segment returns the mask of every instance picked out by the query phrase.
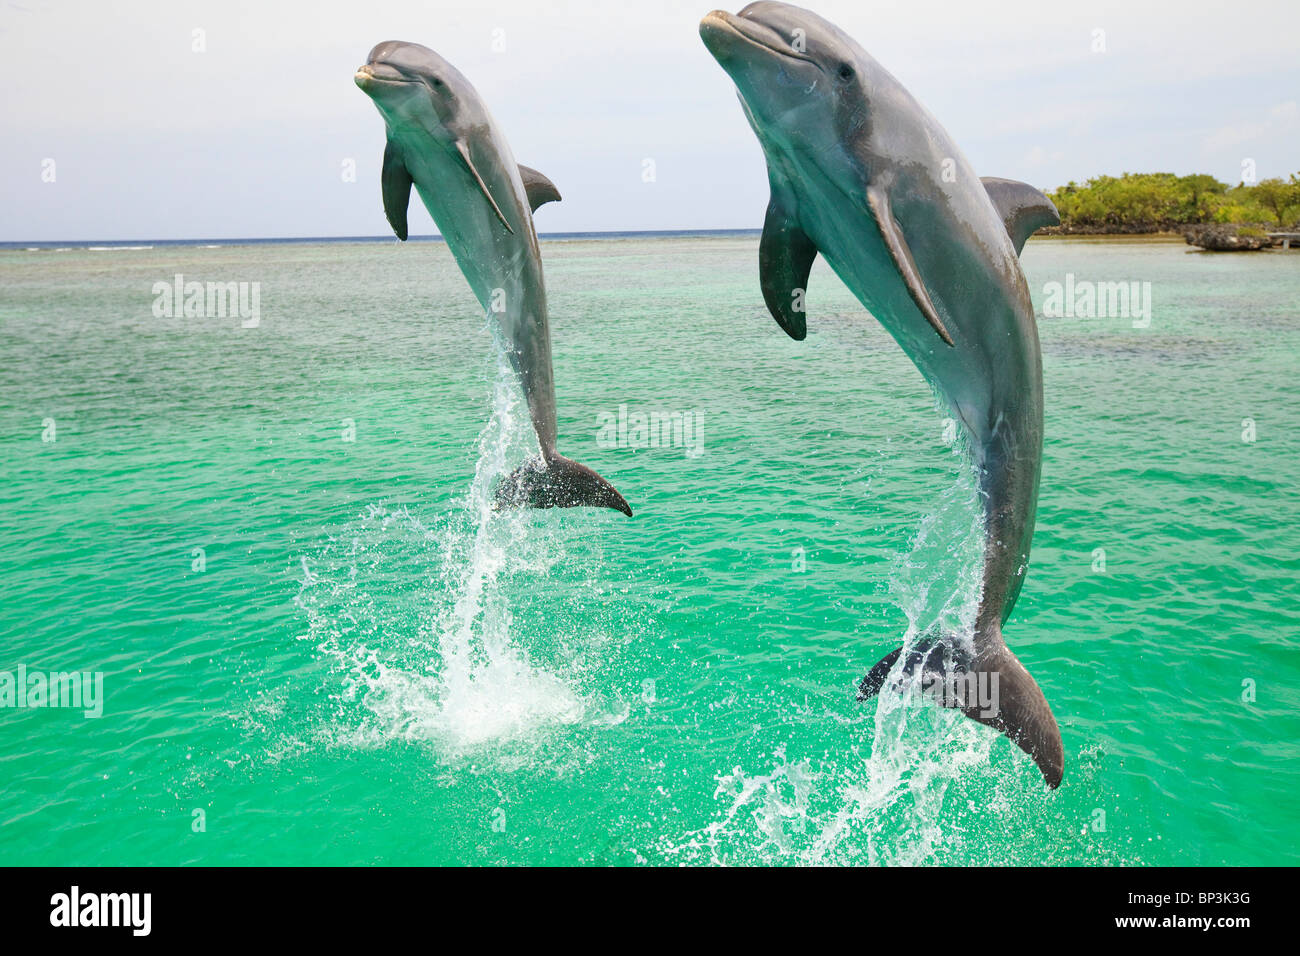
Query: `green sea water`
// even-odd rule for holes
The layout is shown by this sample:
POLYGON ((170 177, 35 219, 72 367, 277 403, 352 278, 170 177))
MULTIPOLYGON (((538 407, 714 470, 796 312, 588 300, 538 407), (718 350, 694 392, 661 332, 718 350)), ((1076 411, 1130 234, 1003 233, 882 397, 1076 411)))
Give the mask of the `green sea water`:
POLYGON ((757 282, 756 237, 544 241, 563 453, 601 471, 636 511, 492 512, 490 487, 530 451, 528 421, 481 312, 442 244, 334 243, 0 253, 0 670, 103 672, 103 716, 53 707, 0 709, 0 851, 6 864, 1252 864, 1300 862, 1300 518, 1296 474, 1300 458, 1300 254, 1199 254, 1178 243, 1031 240, 1022 261, 1040 313, 1050 282, 1149 282, 1151 317, 1042 318, 1047 440, 1031 571, 1005 636, 1051 701, 1065 740, 1065 781, 1055 793, 1009 741, 955 714, 895 695, 859 704, 855 682, 912 627, 970 606, 975 507, 963 459, 924 380, 821 262, 810 279, 808 340, 790 341, 765 312, 757 282), (155 316, 153 286, 186 280, 259 283, 261 320, 155 316), (649 448, 601 429, 620 416, 682 415, 692 440, 649 448))

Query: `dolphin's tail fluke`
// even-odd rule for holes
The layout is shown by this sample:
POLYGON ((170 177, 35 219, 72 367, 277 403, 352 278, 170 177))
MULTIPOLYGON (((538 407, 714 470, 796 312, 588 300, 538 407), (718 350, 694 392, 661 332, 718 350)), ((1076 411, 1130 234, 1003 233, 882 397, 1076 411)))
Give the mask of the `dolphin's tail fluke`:
MULTIPOLYGON (((1061 782, 1064 766, 1063 744, 1058 725, 1038 684, 1002 640, 1000 632, 980 635, 976 643, 981 649, 974 658, 965 659, 945 640, 923 639, 903 662, 900 679, 919 677, 920 688, 943 706, 960 709, 965 715, 1006 735, 1035 761, 1049 787, 1055 789, 1061 782)), ((903 651, 900 646, 875 665, 859 685, 859 700, 875 696, 885 685, 903 651)))
POLYGON ((631 516, 632 510, 621 494, 607 481, 592 469, 555 453, 531 459, 501 481, 496 491, 495 499, 497 507, 609 507, 631 516))

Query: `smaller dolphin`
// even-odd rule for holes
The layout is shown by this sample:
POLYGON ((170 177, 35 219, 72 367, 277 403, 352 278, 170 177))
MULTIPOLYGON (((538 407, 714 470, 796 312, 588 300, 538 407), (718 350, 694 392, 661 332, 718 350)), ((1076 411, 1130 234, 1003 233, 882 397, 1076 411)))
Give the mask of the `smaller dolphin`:
POLYGON ((558 454, 555 398, 545 286, 532 212, 541 204, 562 198, 555 187, 542 173, 516 164, 508 143, 473 86, 458 70, 429 48, 414 43, 387 40, 375 46, 355 75, 356 84, 373 100, 385 122, 388 134, 381 175, 385 213, 399 240, 408 238, 407 211, 412 185, 417 190, 481 305, 498 321, 505 350, 521 382, 541 453, 501 481, 496 493, 497 504, 537 507, 607 506, 630 516, 632 512, 624 497, 594 470, 558 454))

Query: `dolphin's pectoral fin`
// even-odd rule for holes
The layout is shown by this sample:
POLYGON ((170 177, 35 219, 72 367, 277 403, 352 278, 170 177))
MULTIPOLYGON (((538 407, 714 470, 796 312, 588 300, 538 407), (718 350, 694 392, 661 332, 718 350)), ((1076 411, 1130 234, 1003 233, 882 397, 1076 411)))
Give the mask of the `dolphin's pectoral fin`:
POLYGON ((552 201, 560 201, 562 198, 558 190, 548 178, 536 170, 521 164, 518 167, 529 203, 531 211, 535 212, 542 204, 552 201))
POLYGON ((1019 256, 1027 239, 1034 232, 1046 226, 1060 224, 1059 213, 1050 199, 1039 190, 1023 182, 985 176, 981 180, 996 210, 1002 219, 1019 256))
POLYGON ((592 469, 555 453, 531 459, 502 480, 495 493, 496 508, 524 506, 538 508, 586 506, 613 508, 631 517, 632 511, 625 499, 612 485, 592 469))
MULTIPOLYGON (((1044 695, 1034 679, 1002 641, 1000 632, 995 639, 978 642, 990 650, 971 660, 955 660, 951 648, 941 641, 921 640, 903 662, 899 680, 914 684, 940 705, 961 710, 966 716, 1001 732, 1033 758, 1049 787, 1054 789, 1061 784, 1064 766, 1063 743, 1058 726, 1044 695)), ((868 699, 880 693, 903 652, 900 646, 875 665, 859 685, 859 701, 868 699)))
POLYGON ((804 305, 809 274, 818 250, 812 240, 803 232, 792 212, 774 190, 768 207, 759 249, 761 290, 769 310, 778 323, 793 339, 802 340, 806 337, 806 315, 804 305))
POLYGON ((413 181, 395 142, 388 139, 385 149, 381 177, 383 203, 386 216, 397 237, 404 242, 408 237, 407 211, 413 181))
POLYGON ((939 315, 925 287, 905 238, 893 216, 888 195, 884 189, 878 186, 869 186, 867 190, 867 202, 896 267, 904 281, 913 300, 922 314, 944 342, 950 346, 955 344, 939 315))
POLYGON ((498 218, 508 231, 513 234, 514 230, 505 217, 501 209, 474 164, 467 148, 463 141, 456 142, 457 151, 469 172, 475 180, 484 196, 490 204, 498 218))

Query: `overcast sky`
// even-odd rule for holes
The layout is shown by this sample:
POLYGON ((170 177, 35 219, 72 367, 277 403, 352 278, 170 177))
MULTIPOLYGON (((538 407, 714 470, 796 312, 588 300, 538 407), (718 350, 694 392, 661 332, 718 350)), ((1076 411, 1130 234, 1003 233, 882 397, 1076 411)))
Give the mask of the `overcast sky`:
MULTIPOLYGON (((696 27, 710 0, 507 0, 192 2, 155 0, 0 0, 0 42, 6 85, 0 109, 0 241, 384 235, 378 176, 383 147, 383 121, 351 77, 374 43, 388 38, 421 42, 441 53, 477 85, 522 161, 550 176, 565 198, 538 213, 538 231, 759 227, 767 200, 763 159, 726 76, 702 46, 696 27), (654 160, 655 181, 642 181, 645 159, 654 160), (348 159, 355 161, 355 182, 344 181, 348 159)), ((808 0, 811 7, 849 32, 939 118, 981 174, 1022 179, 1043 187, 1120 171, 1206 172, 1235 183, 1249 159, 1261 178, 1300 171, 1300 0, 1059 3, 1027 2, 808 0)), ((417 200, 410 211, 412 235, 436 231, 417 200)))

